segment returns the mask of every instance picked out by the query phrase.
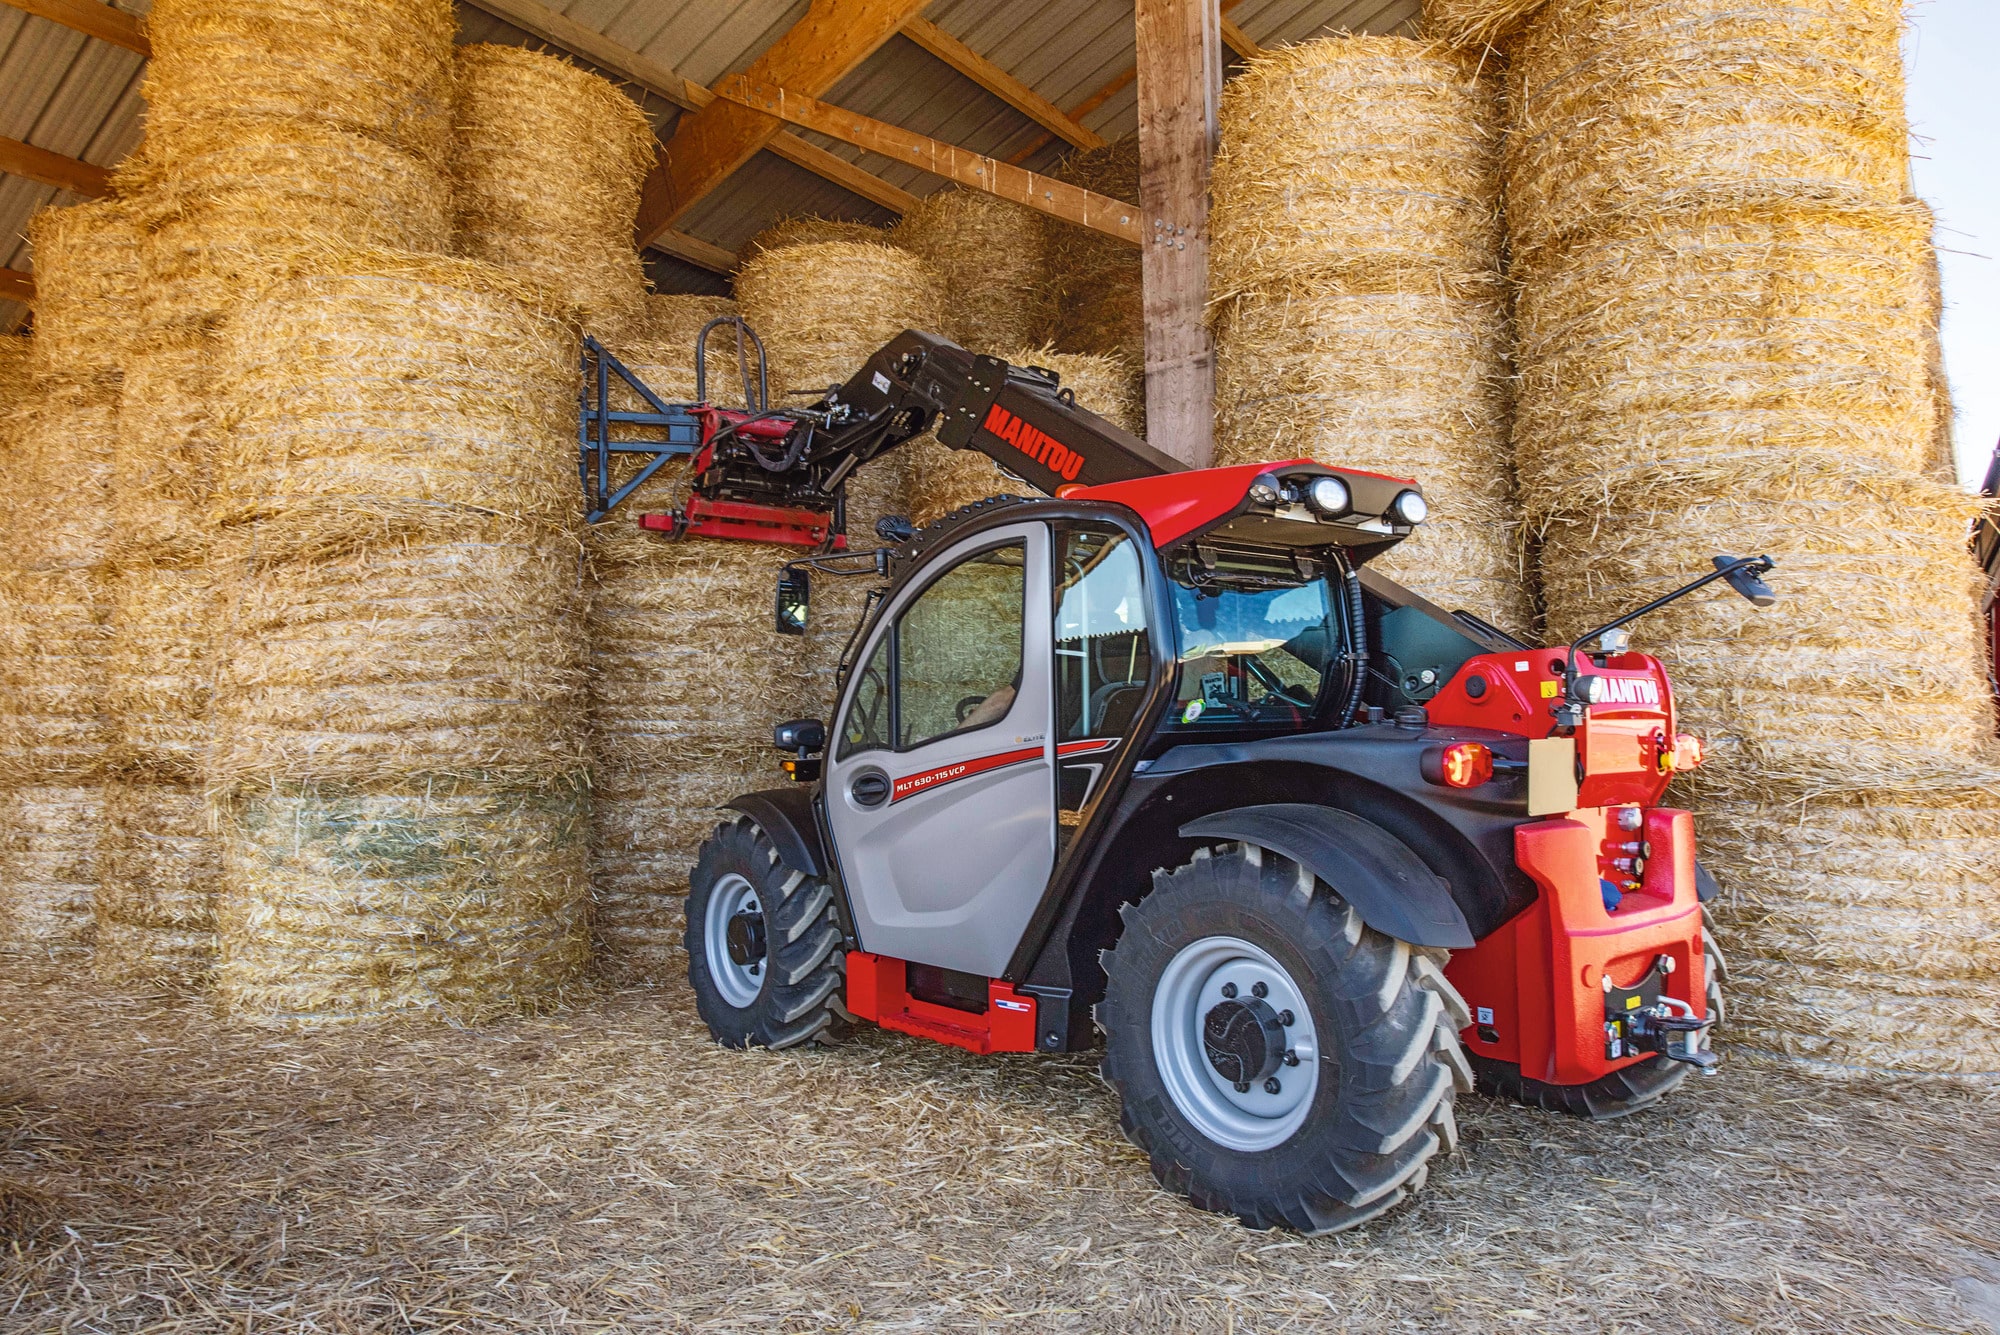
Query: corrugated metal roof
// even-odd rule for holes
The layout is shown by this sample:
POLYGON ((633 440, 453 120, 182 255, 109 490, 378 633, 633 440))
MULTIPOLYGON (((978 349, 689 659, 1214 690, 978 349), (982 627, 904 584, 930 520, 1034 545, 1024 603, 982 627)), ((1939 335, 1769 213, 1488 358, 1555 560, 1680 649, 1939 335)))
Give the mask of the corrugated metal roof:
MULTIPOLYGON (((143 64, 137 55, 9 7, 0 7, 0 134, 109 167, 138 144, 143 106, 136 91, 143 64)), ((1134 65, 1132 0, 936 0, 925 16, 1059 107, 1073 108, 1134 65)), ((703 84, 743 69, 806 13, 809 0, 570 0, 550 6, 576 22, 703 84)), ((1006 157, 1042 137, 1039 125, 910 41, 896 36, 833 88, 827 101, 976 151, 1006 157)), ((732 250, 778 217, 807 212, 886 223, 888 211, 765 151, 692 209, 679 225, 690 234, 732 250)), ((1239 0, 1229 15, 1258 44, 1272 46, 1340 30, 1379 33, 1410 30, 1419 0, 1239 0)), ((23 232, 35 209, 72 198, 19 178, 0 177, 0 266, 31 269, 23 232)), ((943 183, 915 169, 805 132, 802 136, 916 194, 929 193, 943 183)), ((1136 90, 1128 85, 1081 119, 1091 130, 1111 140, 1136 130, 1136 90)), ((470 4, 460 3, 461 40, 543 44, 470 4)), ((670 136, 681 112, 664 99, 632 89, 663 136, 670 136)), ((713 287, 675 260, 652 263, 657 282, 713 287)), ((1027 166, 1047 167, 1066 146, 1058 140, 1028 159, 1027 166)), ((22 308, 0 301, 0 329, 18 324, 22 308)), ((143 14, 150 0, 117 0, 118 8, 143 14)))

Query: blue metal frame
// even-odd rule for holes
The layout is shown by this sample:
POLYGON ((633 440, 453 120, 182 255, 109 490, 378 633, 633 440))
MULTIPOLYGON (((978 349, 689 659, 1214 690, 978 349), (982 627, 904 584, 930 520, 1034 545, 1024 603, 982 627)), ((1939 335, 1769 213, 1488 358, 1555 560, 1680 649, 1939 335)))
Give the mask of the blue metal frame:
POLYGON ((669 404, 661 399, 593 337, 585 335, 581 357, 582 381, 579 415, 579 471, 586 498, 586 523, 597 523, 670 460, 692 457, 701 448, 702 434, 700 420, 683 404, 669 404), (612 455, 629 453, 652 456, 636 475, 614 491, 610 479, 612 455), (610 404, 611 378, 614 374, 637 394, 652 411, 638 412, 614 411, 610 404), (660 428, 663 434, 630 440, 611 440, 612 424, 660 428))

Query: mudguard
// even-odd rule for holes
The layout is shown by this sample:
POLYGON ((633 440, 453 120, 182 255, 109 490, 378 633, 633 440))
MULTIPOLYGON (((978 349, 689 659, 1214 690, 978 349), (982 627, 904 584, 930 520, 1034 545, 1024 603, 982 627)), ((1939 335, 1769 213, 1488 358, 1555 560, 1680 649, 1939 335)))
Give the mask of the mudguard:
POLYGON ((1417 946, 1465 950, 1476 944, 1466 919, 1447 886, 1408 847, 1375 823, 1341 810, 1309 804, 1289 803, 1245 807, 1211 814, 1179 828, 1186 838, 1243 841, 1299 862, 1349 902, 1370 928, 1417 946))
POLYGON ((819 877, 826 875, 826 863, 819 830, 811 804, 811 788, 806 784, 789 788, 765 790, 743 795, 723 804, 724 808, 746 814, 762 828, 785 863, 810 876, 819 877))

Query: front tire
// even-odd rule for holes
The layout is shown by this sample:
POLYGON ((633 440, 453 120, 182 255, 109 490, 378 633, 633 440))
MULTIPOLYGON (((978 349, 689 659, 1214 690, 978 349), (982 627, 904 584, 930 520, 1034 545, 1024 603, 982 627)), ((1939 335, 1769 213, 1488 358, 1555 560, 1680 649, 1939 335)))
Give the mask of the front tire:
POLYGON ((696 1007, 716 1041, 728 1047, 790 1048, 808 1042, 831 1043, 845 1036, 851 1020, 843 999, 845 958, 830 885, 784 863, 767 834, 747 816, 722 823, 701 848, 688 896, 685 940, 696 1007))
POLYGON ((1456 1034, 1470 1017, 1433 957, 1367 927, 1350 905, 1298 864, 1255 846, 1235 845, 1220 852, 1202 851, 1177 871, 1155 873, 1152 894, 1123 910, 1124 933, 1105 961, 1109 982, 1096 1016, 1107 1037, 1102 1073, 1122 1099, 1121 1125, 1129 1139, 1148 1154, 1157 1180, 1198 1207, 1234 1214, 1249 1228, 1287 1227, 1312 1235, 1354 1227, 1395 1206, 1424 1184, 1431 1158, 1456 1146, 1453 1098, 1473 1082, 1456 1034))

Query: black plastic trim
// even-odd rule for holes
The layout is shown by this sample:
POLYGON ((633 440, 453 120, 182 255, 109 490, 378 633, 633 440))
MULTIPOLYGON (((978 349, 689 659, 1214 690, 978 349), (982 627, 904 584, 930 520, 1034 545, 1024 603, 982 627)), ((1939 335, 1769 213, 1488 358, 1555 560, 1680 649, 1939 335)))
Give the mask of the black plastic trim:
POLYGON ((811 790, 802 785, 798 787, 757 791, 737 797, 723 804, 724 808, 746 814, 763 829, 784 861, 809 876, 825 876, 827 863, 819 827, 813 811, 811 790))
POLYGON ((1432 872, 1416 854, 1382 827, 1346 811, 1301 802, 1240 808, 1208 815, 1180 827, 1182 837, 1246 842, 1279 854, 1301 864, 1348 901, 1372 929, 1417 946, 1464 950, 1476 944, 1464 914, 1452 897, 1448 884, 1432 872))

